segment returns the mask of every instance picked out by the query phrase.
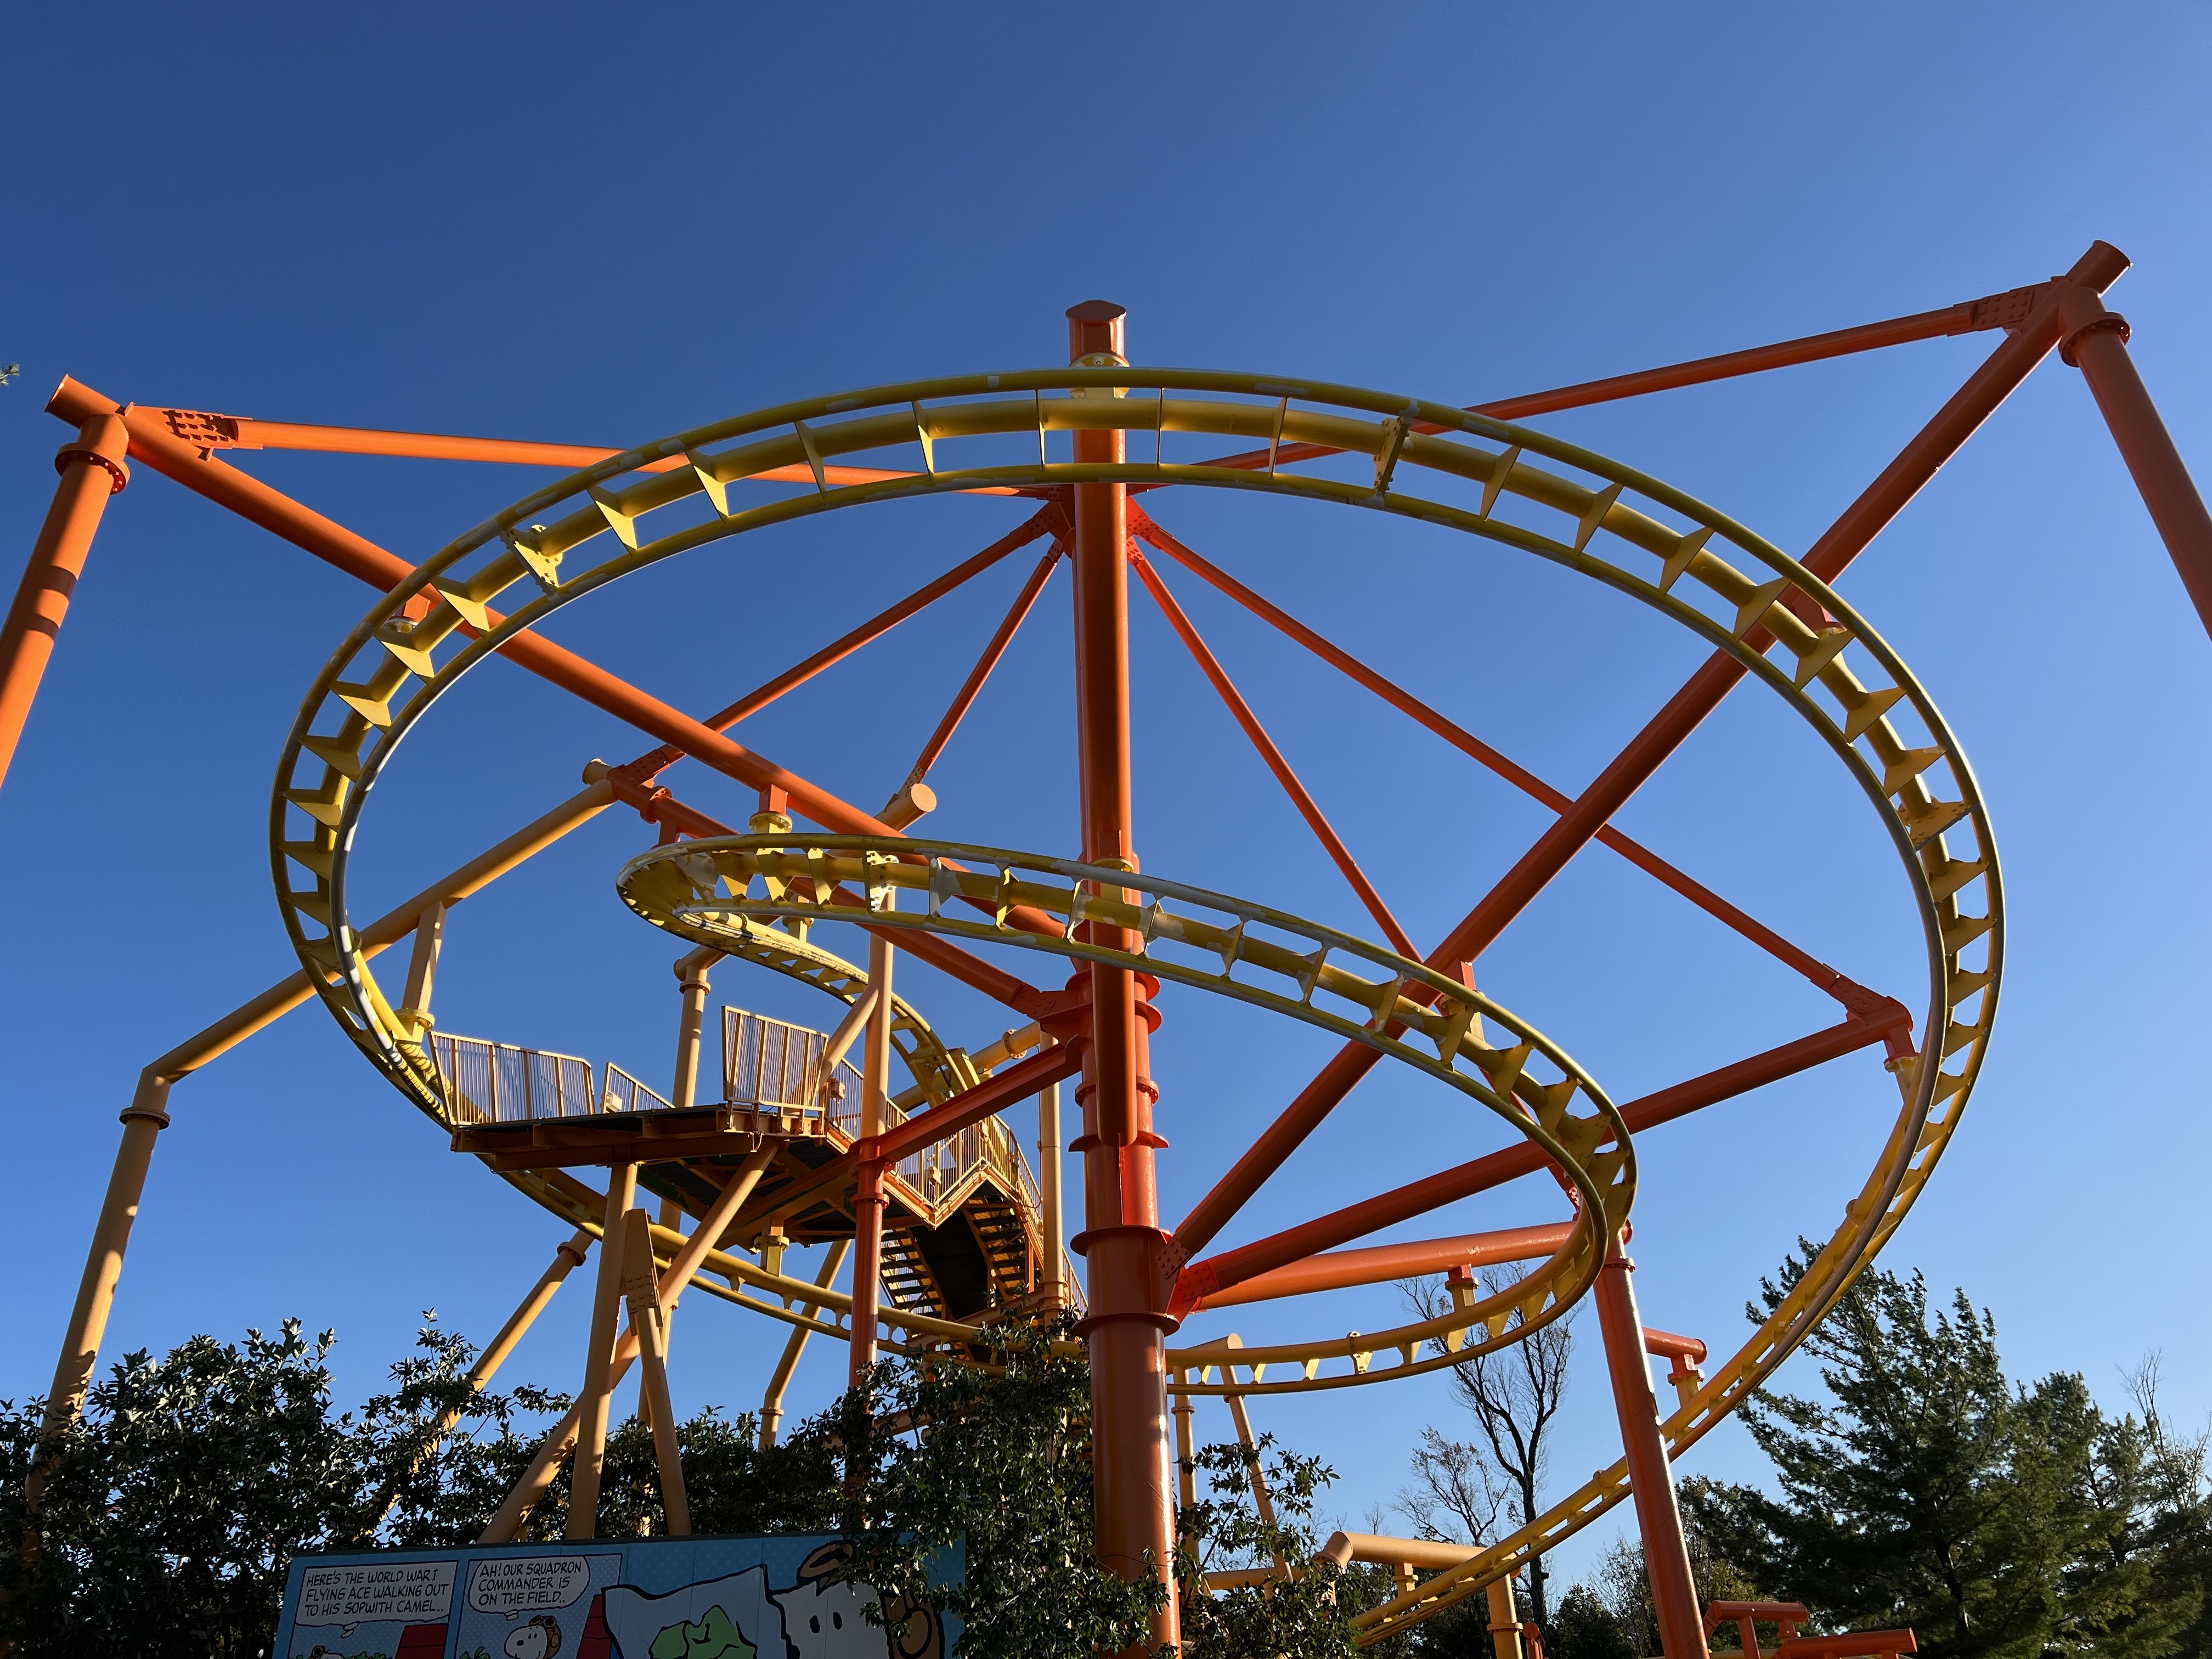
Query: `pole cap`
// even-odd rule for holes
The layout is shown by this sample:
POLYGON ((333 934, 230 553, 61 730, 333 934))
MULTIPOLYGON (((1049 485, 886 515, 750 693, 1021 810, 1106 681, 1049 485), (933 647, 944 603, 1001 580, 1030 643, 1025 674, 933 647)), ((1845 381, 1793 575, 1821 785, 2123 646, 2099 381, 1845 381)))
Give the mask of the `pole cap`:
POLYGON ((1069 320, 1069 351, 1071 363, 1096 354, 1106 353, 1126 363, 1125 337, 1126 307, 1105 300, 1089 300, 1070 307, 1066 313, 1069 320))

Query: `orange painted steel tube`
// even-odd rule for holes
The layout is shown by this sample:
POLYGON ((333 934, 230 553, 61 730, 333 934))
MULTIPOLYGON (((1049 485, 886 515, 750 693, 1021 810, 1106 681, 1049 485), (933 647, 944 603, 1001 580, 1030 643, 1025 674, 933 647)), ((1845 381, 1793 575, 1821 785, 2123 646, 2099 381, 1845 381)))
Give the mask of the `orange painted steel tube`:
MULTIPOLYGON (((1138 508, 1132 507, 1132 532, 1378 696, 1528 795, 1559 812, 1568 809, 1572 799, 1334 644, 1193 550, 1138 508)), ((1608 824, 1597 836, 1598 841, 1832 994, 1841 980, 1838 972, 1608 824)))
POLYGON ((1296 808, 1395 950, 1410 958, 1419 951, 1379 893, 1165 585, 1149 562, 1132 553, 1129 562, 1193 659, 1296 808))
MULTIPOLYGON (((579 471, 624 452, 614 448, 269 421, 180 410, 162 411, 179 436, 209 448, 275 449, 550 466, 579 471)), ((832 484, 855 484, 914 476, 902 471, 832 465, 823 467, 823 477, 832 484)), ((812 468, 794 465, 749 475, 749 481, 815 484, 812 468)), ((661 473, 690 465, 678 455, 644 463, 637 471, 661 473)), ((963 493, 1012 495, 1022 492, 1007 487, 981 487, 963 493)))
MULTIPOLYGON (((1747 672, 1733 656, 1717 651, 1561 815, 1430 957, 1430 964, 1445 970, 1479 957, 1713 710, 1747 672)), ((2057 343, 2060 328, 2057 297, 2047 292, 2028 319, 1996 349, 1808 552, 1802 564, 1822 580, 1833 580, 1917 494, 2057 343)), ((1349 1043, 1265 1132, 1187 1218, 1176 1233, 1176 1252, 1186 1260, 1204 1246, 1379 1060, 1379 1051, 1349 1043)), ((2064 280, 2101 290, 2126 270, 2126 257, 2100 241, 2085 253, 2064 280)), ((1759 650, 1771 641, 1763 629, 1753 629, 1747 640, 1759 650)))
MULTIPOLYGON (((1510 1146, 1213 1257, 1194 1261, 1183 1270, 1175 1299, 1181 1308, 1265 1273, 1543 1169, 1543 1154, 1531 1145, 1510 1146)), ((1887 1019, 1863 1021, 1854 1018, 1622 1105, 1623 1119, 1632 1135, 1881 1042, 1911 1024, 1909 1012, 1895 1004, 1887 1019)))
POLYGON ((158 1134, 170 1121, 165 1110, 169 1083, 143 1075, 131 1103, 120 1115, 125 1127, 46 1401, 41 1434, 49 1437, 76 1419, 92 1377, 122 1271, 158 1134))
POLYGON ((1191 1312, 1416 1277, 1457 1267, 1478 1267, 1549 1257, 1564 1245, 1573 1231, 1570 1222, 1313 1255, 1240 1282, 1194 1304, 1191 1312))
POLYGON ((1438 1570, 1455 1566, 1480 1553, 1482 1547, 1461 1545, 1442 1540, 1404 1538, 1338 1530, 1316 1553, 1316 1560, 1332 1560, 1340 1566, 1355 1562, 1383 1565, 1404 1564, 1422 1569, 1438 1570))
MULTIPOLYGON (((2032 302, 2033 289, 2016 289, 1932 311, 1470 406, 1468 412, 1513 421, 1929 339, 2011 325, 2032 302)), ((1304 443, 1279 446, 1271 462, 1278 465, 1344 453, 1326 446, 1304 443)), ((1271 465, 1270 453, 1263 449, 1214 459, 1208 465, 1262 469, 1271 465)), ((1440 430, 1420 422, 1415 430, 1440 430)))
POLYGON ((127 434, 116 416, 100 412, 85 418, 77 438, 62 447, 55 458, 59 481, 4 624, 0 624, 0 781, 3 783, 110 495, 121 492, 128 482, 127 434))
POLYGON ((2081 369, 2203 626, 2212 634, 2212 516, 2148 392, 2128 349, 2129 330, 2124 319, 2107 310, 2098 295, 2085 287, 2069 284, 2059 295, 2064 333, 2061 356, 2081 369))
MULTIPOLYGON (((1081 1328, 1089 1345, 1091 1373, 1097 1550, 1101 1563, 1126 1578, 1156 1577, 1168 1585, 1169 1601, 1152 1626, 1150 1646, 1178 1642, 1179 1623, 1173 1598, 1173 1489, 1165 1360, 1166 1295, 1161 1276, 1149 1080, 1133 973, 1095 962, 1084 968, 1091 983, 1090 1042, 1085 1045, 1082 1104, 1086 1227, 1073 1246, 1086 1256, 1090 1311, 1081 1328)), ((1131 778, 1126 486, 1117 483, 1079 483, 1073 489, 1073 608, 1082 859, 1136 869, 1131 778)), ((1068 312, 1072 361, 1127 362, 1121 307, 1091 301, 1068 312)), ((1081 429, 1072 434, 1077 462, 1121 462, 1125 434, 1118 429, 1081 429)), ((1128 934, 1090 924, 1091 938, 1128 945, 1128 934)))
MULTIPOLYGON (((159 1132, 169 1123, 165 1104, 173 1085, 313 996, 313 987, 304 970, 276 984, 143 1068, 131 1104, 123 1112, 124 1133, 48 1395, 47 1431, 75 1417, 97 1361, 159 1132)), ((530 824, 374 923, 362 936, 362 955, 374 955, 405 935, 433 902, 459 902, 603 809, 613 798, 610 787, 599 782, 530 824)))
MULTIPOLYGON (((921 782, 939 757, 1029 613, 1065 552, 1063 544, 1057 538, 1033 569, 907 775, 908 786, 921 782)), ((1060 518, 1057 507, 1045 511, 1060 518)))
MULTIPOLYGON (((1058 507, 1048 505, 1012 532, 702 722, 717 732, 726 731, 869 643, 1023 546, 1065 524, 1058 507)), ((627 775, 645 780, 683 757, 684 750, 671 744, 640 757, 622 769, 627 775)))
POLYGON ((1777 1659, 1887 1659, 1887 1656, 1917 1653, 1916 1633, 1908 1627, 1857 1632, 1836 1636, 1791 1637, 1777 1650, 1777 1659))
MULTIPOLYGON (((793 808, 834 832, 885 836, 896 833, 890 826, 728 738, 575 654, 535 635, 525 633, 508 641, 499 653, 569 692, 753 788, 781 790, 793 808)), ((125 413, 132 453, 185 486, 374 586, 388 592, 411 574, 412 567, 364 538, 223 463, 205 458, 169 432, 151 411, 134 409, 125 413)), ((118 408, 71 379, 65 379, 48 409, 67 419, 84 410, 83 418, 118 408)), ((1010 1004, 1030 1016, 1037 1012, 1033 997, 1010 1004)), ((995 995, 989 984, 976 987, 995 995)))
POLYGON ((1644 1565, 1665 1659, 1705 1659, 1708 1650, 1648 1362, 1632 1278, 1633 1265, 1615 1240, 1598 1278, 1595 1296, 1644 1554, 1644 1565))
POLYGON ((855 1243, 849 1342, 849 1387, 857 1392, 869 1389, 876 1361, 884 1220, 886 1205, 884 1189, 884 1161, 871 1158, 860 1164, 854 1196, 855 1243))
MULTIPOLYGON (((614 790, 603 781, 591 786, 368 925, 358 934, 362 956, 373 957, 408 935, 424 910, 434 904, 459 903, 599 812, 615 799, 614 790)), ((304 969, 279 982, 148 1065, 144 1075, 170 1084, 195 1071, 313 996, 314 989, 304 969)))
MULTIPOLYGON (((880 821, 550 641, 527 632, 509 641, 500 653, 586 702, 693 756, 753 788, 781 788, 795 808, 834 832, 879 835, 893 833, 880 821)), ((131 453, 178 482, 366 582, 388 592, 411 574, 412 567, 375 544, 221 461, 205 458, 171 433, 154 411, 135 408, 123 412, 131 434, 131 453)), ((48 408, 66 419, 116 411, 116 406, 72 380, 64 380, 48 408)))
POLYGON ((1702 1365, 1708 1358, 1707 1345, 1700 1340, 1645 1326, 1641 1332, 1646 1353, 1693 1365, 1702 1365))

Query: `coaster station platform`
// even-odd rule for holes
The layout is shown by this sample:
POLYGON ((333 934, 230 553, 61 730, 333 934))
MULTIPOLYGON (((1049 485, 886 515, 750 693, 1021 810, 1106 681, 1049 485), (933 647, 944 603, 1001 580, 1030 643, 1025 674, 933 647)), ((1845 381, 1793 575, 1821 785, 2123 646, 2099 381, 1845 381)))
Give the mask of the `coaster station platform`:
MULTIPOLYGON (((1171 1558, 1200 1401, 1222 1399, 1248 1443, 1253 1396, 1368 1388, 1504 1348, 1594 1301, 1624 1455, 1520 1531, 1468 1547, 1339 1534, 1326 1555, 1391 1564, 1400 1593, 1356 1620, 1364 1646, 1480 1594, 1504 1659, 1523 1646, 1509 1585, 1524 1565, 1624 1501, 1635 1509, 1666 1659, 1705 1655, 1721 1625, 1779 1621, 1784 1659, 1911 1652, 1910 1632, 1799 1638, 1794 1605, 1697 1607, 1668 1466, 1771 1375, 1881 1248, 1929 1180, 1972 1091, 1991 1030, 2003 961, 2002 881, 1983 803, 1957 740, 1910 671, 1834 584, 1930 477, 2053 349, 2085 375, 2200 615, 2212 625, 2212 521, 2134 370, 2125 323, 2102 302, 2126 259, 2100 242, 2060 276, 1932 312, 1473 408, 1266 374, 1151 369, 1130 361, 1121 307, 1094 301, 1070 310, 1068 366, 915 382, 765 409, 623 450, 313 426, 121 403, 65 380, 49 407, 76 432, 57 457, 62 481, 0 641, 0 777, 20 736, 107 501, 147 466, 374 587, 380 596, 315 679, 280 757, 270 808, 270 868, 298 969, 144 1068, 50 1392, 49 1425, 71 1419, 92 1374, 172 1089, 290 1009, 319 1000, 360 1053, 462 1153, 573 1229, 471 1373, 487 1385, 574 1267, 600 1252, 580 1397, 483 1534, 508 1540, 572 1458, 571 1536, 592 1536, 612 1389, 640 1364, 673 1527, 689 1529, 666 1378, 670 1320, 690 1289, 789 1328, 762 1415, 766 1440, 810 1338, 844 1340, 856 1386, 884 1351, 965 1356, 982 1324, 1070 1308, 1092 1372, 1099 1554, 1132 1576, 1171 1558), (1706 664, 1579 793, 1559 789, 1197 550, 1172 529, 1173 490, 1248 492, 1405 519, 1540 559, 1626 595, 1711 648, 1706 664), (1929 982, 1913 1003, 1853 982, 1609 822, 1720 702, 1742 684, 1781 701, 1856 781, 1922 917, 1929 982), (720 710, 696 719, 548 640, 537 628, 562 607, 665 559, 715 556, 800 518, 951 493, 1002 497, 1017 520, 1001 538, 720 710), (1558 1042, 1476 985, 1482 953, 1595 841, 1832 998, 1833 1024, 1620 1104, 1558 1042), (1627 1252, 1639 1135, 1814 1066, 1877 1051, 1869 1092, 1892 1117, 1862 1187, 1781 1307, 1731 1356, 1643 1322, 1627 1252), (1662 481, 1520 423, 1550 412, 1969 331, 1998 337, 1991 355, 1828 532, 1797 556, 1662 481), (1395 920, 1382 886, 1456 878, 1441 866, 1370 877, 1175 595, 1194 578, 1557 817, 1445 938, 1424 951, 1395 920), (431 1009, 448 921, 469 897, 612 808, 653 832, 609 875, 623 904, 679 944, 676 1056, 665 1093, 617 1065, 440 1030, 431 1009), (466 673, 495 656, 629 723, 652 744, 629 762, 586 765, 581 791, 380 918, 352 915, 348 880, 372 787, 406 734, 466 673), (1155 605, 1374 924, 1367 938, 1142 866, 1132 769, 1127 634, 1133 592, 1155 605), (871 812, 729 736, 745 720, 1018 552, 1035 562, 904 780, 871 812), (931 772, 1060 566, 1070 568, 1080 808, 1066 848, 1035 851, 927 838, 931 772), (1149 1056, 1162 1018, 1204 1019, 1219 996, 1328 1032, 1339 1053, 1272 1118, 1253 1102, 1249 1144, 1181 1221, 1160 1216, 1155 1168, 1175 1107, 1149 1056), (282 448, 545 465, 557 478, 414 565, 252 477, 225 453, 282 448), (1229 1241, 1243 1209, 1365 1076, 1389 1061, 1462 1107, 1477 1155, 1259 1237, 1229 1241), (1253 1346, 1183 1329, 1237 1305, 1445 1273, 1445 1311, 1391 1330, 1253 1346), (1475 1234, 1377 1246, 1360 1240, 1538 1173, 1555 1212, 1475 1234), (1005 1007, 1009 1029, 953 1047, 894 983, 902 956, 925 962, 1005 1007), (821 1029, 709 1004, 715 975, 769 973, 829 998, 821 1029), (736 782, 756 810, 737 828, 663 781, 683 762, 736 782), (817 1279, 785 1274, 787 1248, 828 1242, 817 1279), (371 962, 405 940, 407 969, 387 989, 371 962), (1079 1163, 1079 1216, 1063 1216, 1063 1158, 1079 1163), (1670 1360, 1671 1402, 1653 1389, 1651 1355, 1670 1360)), ((1152 1636, 1176 1639, 1174 1597, 1152 1636)))

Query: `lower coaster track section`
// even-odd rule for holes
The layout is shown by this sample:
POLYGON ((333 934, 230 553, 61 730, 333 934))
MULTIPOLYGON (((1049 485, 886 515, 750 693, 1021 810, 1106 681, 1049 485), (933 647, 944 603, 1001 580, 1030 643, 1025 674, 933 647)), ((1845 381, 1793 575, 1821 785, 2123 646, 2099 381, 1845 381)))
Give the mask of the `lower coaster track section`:
MULTIPOLYGON (((1510 1124, 1543 1152, 1577 1198, 1577 1223, 1559 1250, 1516 1285, 1427 1322, 1379 1333, 1243 1352, 1260 1394, 1340 1388, 1437 1369, 1517 1340, 1565 1314, 1594 1282, 1607 1239, 1628 1217, 1636 1182, 1629 1131, 1605 1093, 1555 1044, 1479 991, 1379 945, 1278 910, 1158 877, 996 848, 886 837, 767 835, 695 840, 655 848, 626 863, 617 879, 624 902, 655 926, 712 949, 751 924, 833 915, 842 890, 855 885, 873 896, 870 924, 1005 944, 1130 969, 1252 1004, 1361 1043, 1451 1085, 1510 1124), (1486 1019, 1517 1040, 1501 1048, 1486 1041, 1486 1019), (1051 919, 1052 932, 1021 926, 1023 918, 1051 919), (1376 1368, 1376 1356, 1394 1354, 1398 1363, 1376 1368), (1270 1366, 1295 1373, 1267 1380, 1270 1366), (1101 941, 1131 938, 1129 949, 1101 941)), ((1201 1382, 1189 1392, 1229 1392, 1201 1382)))

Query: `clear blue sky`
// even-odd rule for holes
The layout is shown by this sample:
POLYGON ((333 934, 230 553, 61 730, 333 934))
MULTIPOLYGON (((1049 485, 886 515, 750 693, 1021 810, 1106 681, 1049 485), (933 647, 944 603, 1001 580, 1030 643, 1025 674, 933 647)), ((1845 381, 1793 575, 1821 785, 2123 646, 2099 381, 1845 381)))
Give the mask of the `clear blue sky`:
MULTIPOLYGON (((0 395, 0 542, 21 557, 46 507, 60 428, 39 406, 64 371, 117 398, 267 417, 627 445, 779 399, 921 375, 1060 362, 1066 304, 1098 295, 1126 303, 1139 361, 1328 377, 1460 404, 1938 306, 2041 279, 2104 237, 2138 262, 2115 292, 2145 376, 2199 477, 2212 475, 2206 13, 2194 5, 1946 7, 843 9, 833 21, 722 9, 422 8, 16 13, 5 22, 0 357, 25 369, 0 395)), ((1983 780, 2010 876, 2011 969, 1990 1064, 1949 1158, 1887 1258, 1990 1304, 2016 1372, 2077 1368, 2111 1398, 2119 1368, 2160 1349, 2183 1415, 2212 1408, 2195 1212, 2208 1140, 2203 1064, 2208 646, 2075 374, 2050 362, 1850 572, 1844 588, 1931 688, 1983 780)), ((370 597, 348 580, 146 471, 112 508, 0 809, 15 1264, 0 1291, 0 1389, 44 1389, 132 1079, 144 1062, 289 969, 262 839, 276 751, 311 677, 370 597)), ((427 1307, 481 1338, 504 1316, 562 1231, 441 1142, 310 1007, 178 1088, 110 1335, 110 1353, 299 1316, 340 1329, 345 1389, 366 1394, 427 1307)), ((1582 785, 1698 659, 1689 641, 1604 592, 1406 529, 1236 501, 1154 498, 1164 522, 1565 787, 1582 785)), ((1590 852, 1483 961, 1484 985, 1554 1034, 1622 1100, 1828 1023, 1825 1000, 1603 852, 1590 852)), ((1866 804, 1801 727, 1740 693, 1622 817, 1628 830, 1863 982, 1922 1001, 1918 931, 1866 804)), ((554 632, 687 708, 714 708, 1001 531, 1012 510, 969 501, 854 515, 685 563, 562 617, 554 632)), ((1800 1231, 1825 1236, 1870 1162, 1895 1097, 1865 1056, 1646 1137, 1638 1249, 1647 1319, 1735 1346, 1744 1300, 1800 1231)), ((1542 827, 1546 815, 1183 580, 1182 598, 1419 939, 1435 939, 1542 827)), ((1803 549, 1995 342, 1979 335, 1545 421, 1803 549)), ((613 813, 454 916, 441 1024, 665 1073, 676 1012, 669 944, 621 909, 611 874, 650 832, 613 813)), ((1138 605, 1139 838, 1147 867, 1358 927, 1358 913, 1164 628, 1138 605)), ((370 913, 570 792, 581 762, 646 744, 520 673, 477 676, 398 762, 362 841, 370 913)), ((897 781, 1018 577, 1013 568, 743 728, 744 740, 870 805, 897 781)), ((937 773, 943 834, 1060 852, 1074 848, 1063 577, 937 773)), ((1187 996, 1170 999, 1158 1053, 1164 1208, 1178 1217, 1327 1049, 1187 996)), ((537 484, 520 470, 265 453, 234 459, 412 560, 537 484)), ((1416 1085, 1377 1079, 1291 1165, 1234 1237, 1379 1189, 1490 1145, 1416 1085)), ((1392 1498, 1419 1424, 1451 1410, 1440 1383, 1263 1407, 1263 1424, 1335 1462, 1346 1516, 1392 1498)), ((752 1406, 781 1334, 696 1299, 677 1343, 682 1402, 752 1406)), ((1616 1455, 1591 1329, 1555 1478, 1561 1491, 1616 1455)), ((512 1376, 573 1386, 586 1297, 571 1288, 515 1358, 512 1376)), ((1393 1323, 1382 1291, 1243 1321, 1246 1336, 1393 1323)), ((1524 1184, 1398 1231, 1404 1237, 1545 1219, 1544 1194, 1524 1184)), ((731 1001, 823 1023, 811 994, 723 970, 731 1001)), ((917 975, 953 1041, 986 1041, 1005 1018, 917 975)), ((1687 1467, 1746 1477, 1758 1460, 1731 1428, 1687 1467)), ((738 793, 692 767, 669 781, 727 816, 738 793)), ((818 1353, 795 1403, 826 1399, 843 1364, 818 1353)))

